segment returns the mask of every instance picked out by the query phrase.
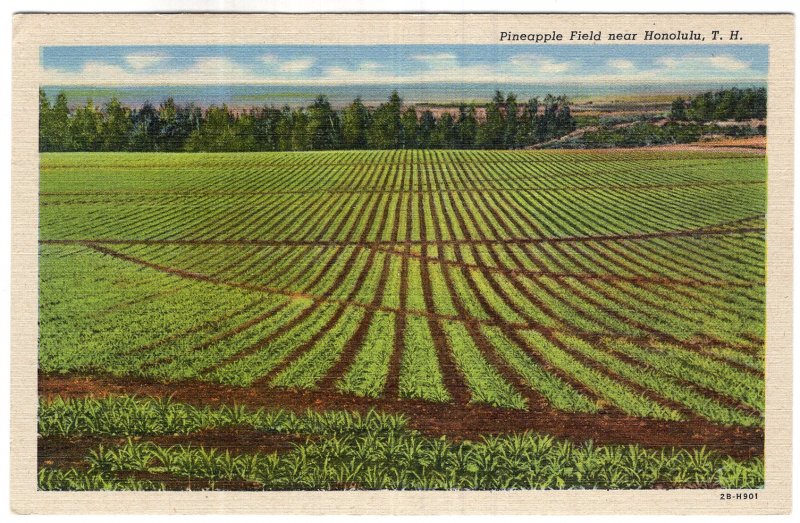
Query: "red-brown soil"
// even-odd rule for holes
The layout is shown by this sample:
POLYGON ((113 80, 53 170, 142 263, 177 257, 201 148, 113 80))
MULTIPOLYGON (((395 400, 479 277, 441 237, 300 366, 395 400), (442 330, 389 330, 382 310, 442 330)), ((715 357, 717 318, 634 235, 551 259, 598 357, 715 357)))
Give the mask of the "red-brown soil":
MULTIPOLYGON (((149 436, 144 437, 136 436, 129 438, 134 442, 151 442, 163 447, 178 445, 197 447, 215 448, 222 452, 228 451, 232 454, 253 453, 257 452, 266 453, 291 451, 296 443, 304 443, 308 437, 290 434, 262 432, 248 427, 227 427, 211 430, 204 430, 188 434, 149 436)), ((82 436, 68 438, 56 436, 38 439, 38 463, 39 467, 57 464, 59 466, 70 466, 79 468, 87 465, 85 459, 89 450, 102 445, 107 447, 124 445, 129 439, 125 437, 82 436)))
MULTIPOLYGON (((616 411, 602 411, 596 414, 568 413, 552 409, 540 403, 531 404, 528 411, 501 409, 466 403, 434 403, 415 400, 388 398, 370 399, 341 394, 328 389, 321 391, 276 389, 261 384, 248 388, 231 387, 196 381, 177 382, 168 384, 140 379, 97 376, 39 374, 39 393, 41 397, 101 397, 111 394, 132 394, 157 397, 172 396, 174 400, 196 405, 240 404, 252 407, 279 408, 301 413, 307 410, 345 410, 365 412, 371 409, 407 415, 410 427, 430 436, 446 435, 454 440, 479 439, 481 435, 500 434, 528 431, 548 434, 579 443, 592 439, 596 444, 639 444, 650 448, 665 447, 697 448, 702 446, 739 459, 764 455, 764 432, 762 428, 719 425, 698 417, 679 422, 661 421, 632 417, 616 411)), ((246 442, 235 435, 223 433, 217 437, 207 434, 206 445, 215 444, 234 450, 246 442)), ((275 446, 275 435, 267 435, 264 450, 275 446)))

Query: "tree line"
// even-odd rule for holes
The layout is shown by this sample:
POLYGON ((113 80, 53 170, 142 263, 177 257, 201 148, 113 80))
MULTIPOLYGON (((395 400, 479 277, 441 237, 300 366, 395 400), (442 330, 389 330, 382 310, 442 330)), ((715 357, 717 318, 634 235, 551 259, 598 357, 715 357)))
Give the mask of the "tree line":
POLYGON ((234 112, 225 105, 202 108, 194 104, 178 105, 171 96, 156 107, 148 101, 138 108, 127 107, 112 97, 101 109, 90 100, 84 105, 70 109, 65 93, 59 93, 52 103, 40 88, 40 151, 176 151, 199 152, 332 150, 337 149, 413 149, 417 148, 476 149, 515 149, 557 138, 574 130, 576 126, 566 97, 549 95, 520 103, 514 94, 497 91, 479 119, 475 105, 462 104, 454 115, 446 109, 438 117, 431 111, 405 105, 395 90, 385 103, 373 108, 367 106, 358 98, 341 110, 334 110, 326 96, 320 95, 309 106, 297 108, 266 106, 234 112))
POLYGON ((735 120, 739 121, 751 119, 765 119, 767 112, 767 95, 766 88, 748 88, 744 89, 732 88, 715 92, 707 92, 688 100, 678 98, 672 102, 670 117, 675 120, 688 120, 702 122, 721 120, 735 120))

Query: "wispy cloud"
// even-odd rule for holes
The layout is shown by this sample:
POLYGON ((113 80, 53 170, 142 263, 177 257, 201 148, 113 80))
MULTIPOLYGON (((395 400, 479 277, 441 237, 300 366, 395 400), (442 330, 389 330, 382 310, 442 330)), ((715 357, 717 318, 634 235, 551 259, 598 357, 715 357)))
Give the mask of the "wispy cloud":
POLYGON ((290 60, 282 63, 278 66, 279 71, 289 73, 300 73, 306 71, 312 67, 315 61, 315 58, 302 58, 300 59, 290 60))
POLYGON ((539 71, 543 73, 563 73, 570 69, 570 64, 565 62, 559 62, 552 60, 546 59, 539 62, 539 71))
POLYGON ((688 55, 679 57, 666 57, 656 60, 655 65, 670 69, 690 69, 699 71, 703 70, 707 72, 710 70, 715 70, 729 72, 744 72, 750 69, 750 63, 729 55, 701 56, 688 55))
POLYGON ((160 65, 167 61, 168 58, 164 55, 158 54, 134 53, 136 54, 130 54, 125 57, 125 62, 131 67, 137 70, 141 70, 155 67, 160 65))
POLYGON ((750 64, 731 56, 725 55, 711 57, 709 60, 712 65, 720 69, 730 71, 739 71, 747 69, 750 64))
POLYGON ((681 63, 678 59, 671 57, 667 57, 663 58, 660 58, 655 61, 655 65, 668 69, 674 69, 678 67, 681 63))
POLYGON ((429 54, 421 54, 413 55, 411 58, 415 60, 434 64, 444 62, 453 62, 457 60, 457 56, 452 53, 431 53, 429 54))
POLYGON ((630 71, 635 69, 635 65, 632 61, 625 59, 613 59, 608 61, 608 65, 613 69, 623 71, 630 71))
POLYGON ((265 54, 260 57, 260 61, 265 64, 270 66, 279 63, 279 59, 277 55, 273 54, 269 53, 271 54, 265 54))
MULTIPOLYGON (((550 74, 558 74, 563 73, 569 70, 571 66, 570 62, 562 61, 557 61, 551 58, 544 57, 528 54, 513 55, 509 60, 510 65, 519 71, 524 69, 528 72, 532 72, 550 74)), ((510 69, 506 72, 513 73, 513 69, 510 69)))
POLYGON ((398 84, 441 82, 502 83, 624 83, 658 83, 715 82, 719 80, 762 81, 766 79, 766 48, 739 46, 714 47, 714 51, 698 46, 605 46, 601 49, 590 46, 555 46, 535 52, 522 52, 519 46, 421 46, 314 47, 231 46, 131 48, 46 48, 41 71, 43 83, 51 85, 159 85, 226 84, 311 85, 398 84))

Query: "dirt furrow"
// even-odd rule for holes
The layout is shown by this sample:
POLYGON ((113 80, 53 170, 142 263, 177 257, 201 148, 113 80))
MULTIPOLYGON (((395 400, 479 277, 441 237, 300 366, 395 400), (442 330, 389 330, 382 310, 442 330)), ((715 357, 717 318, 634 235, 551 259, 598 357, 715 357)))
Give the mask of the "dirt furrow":
MULTIPOLYGON (((501 329, 504 335, 513 343, 519 347, 538 365, 544 370, 595 402, 599 399, 597 393, 561 369, 551 364, 536 351, 531 348, 508 322, 502 320, 497 313, 486 301, 468 271, 462 268, 465 277, 482 306, 501 329)), ((483 273, 491 288, 503 301, 509 307, 518 315, 531 321, 535 320, 524 310, 515 304, 489 274, 483 273)), ((556 317, 554 312, 547 305, 527 291, 514 277, 508 278, 516 290, 551 317, 556 317)), ((472 207, 465 203, 464 208, 468 214, 468 218, 475 222, 476 217, 472 207)), ((555 339, 547 329, 541 329, 552 343, 560 344, 559 340, 555 339)), ((504 374, 508 377, 513 376, 519 380, 518 372, 506 368, 504 374)), ((499 233, 483 213, 484 221, 494 234, 499 233)), ((466 231, 466 224, 463 216, 455 213, 462 229, 466 231)), ((506 249, 513 261, 521 266, 521 262, 511 250, 506 249)), ((490 249, 490 254, 498 266, 503 266, 496 254, 490 249)), ((498 214, 492 216, 504 227, 505 223, 498 214)), ((478 258, 478 254, 473 245, 473 257, 478 258)), ((462 261, 460 252, 456 248, 457 256, 462 261)), ((486 205, 490 212, 494 211, 493 207, 486 205)), ((528 390, 531 387, 524 385, 528 390)))
MULTIPOLYGON (((710 287, 751 287, 764 284, 755 282, 741 283, 722 280, 708 281, 669 277, 654 274, 627 276, 629 275, 591 273, 565 272, 558 272, 543 270, 533 270, 522 268, 513 268, 504 266, 500 263, 494 266, 455 260, 441 260, 437 257, 429 257, 428 260, 437 261, 446 266, 457 267, 464 267, 471 270, 478 270, 503 274, 508 276, 547 277, 559 280, 573 279, 581 281, 595 280, 606 281, 623 281, 638 284, 653 284, 671 286, 683 286, 695 288, 710 287)), ((391 247, 378 247, 378 250, 398 256, 406 256, 405 251, 399 251, 391 247)), ((422 254, 410 252, 406 255, 416 259, 422 259, 422 254)), ((509 254, 513 261, 516 255, 509 254)), ((496 259, 491 251, 489 255, 496 259)))
MULTIPOLYGON (((469 403, 472 395, 463 375, 457 365, 440 322, 432 318, 428 318, 429 328, 435 345, 444 384, 456 404, 465 405, 469 403)), ((428 262, 424 261, 420 265, 424 299, 427 311, 432 312, 436 311, 434 297, 428 262)), ((417 199, 420 235, 421 240, 426 240, 429 235, 424 217, 423 188, 422 173, 418 173, 418 184, 421 193, 417 199)), ((423 258, 428 259, 427 251, 428 243, 421 243, 421 250, 423 258)), ((441 234, 431 230, 437 240, 441 239, 441 234)), ((430 189, 430 181, 426 180, 425 188, 430 189)), ((449 294, 453 294, 452 287, 449 294)))
POLYGON ((678 447, 690 449, 702 447, 741 459, 764 455, 764 430, 757 427, 728 426, 709 422, 701 418, 680 422, 664 421, 632 417, 616 412, 593 414, 569 413, 553 409, 520 411, 465 403, 438 403, 415 400, 398 401, 393 398, 361 398, 353 395, 309 390, 289 391, 260 385, 246 388, 218 385, 202 381, 183 381, 166 384, 138 378, 71 374, 40 374, 38 381, 39 396, 44 399, 60 396, 64 398, 102 397, 112 394, 134 394, 138 396, 170 397, 174 400, 200 406, 213 406, 238 404, 254 408, 283 409, 301 414, 307 410, 322 411, 330 409, 366 412, 372 409, 407 415, 409 427, 431 436, 445 435, 457 439, 478 439, 481 435, 514 433, 530 431, 567 439, 580 444, 590 440, 597 444, 639 444, 649 448, 678 447))
MULTIPOLYGON (((483 245, 506 244, 518 245, 548 243, 595 241, 614 241, 647 239, 665 237, 695 237, 718 236, 757 233, 763 234, 766 230, 762 227, 745 227, 733 229, 719 230, 676 230, 641 233, 569 236, 532 238, 475 239, 447 240, 438 239, 408 240, 404 242, 413 245, 451 245, 470 244, 483 245)), ((363 242, 342 240, 294 240, 240 239, 136 239, 94 238, 92 239, 39 239, 40 244, 125 244, 135 245, 146 244, 233 245, 296 246, 313 245, 317 246, 378 245, 393 245, 390 240, 379 240, 363 242)))
MULTIPOLYGON (((329 371, 317 383, 317 387, 323 390, 329 390, 335 387, 336 382, 344 376, 354 362, 358 352, 362 349, 362 345, 374 317, 375 311, 381 304, 389 273, 390 256, 384 256, 378 283, 370 303, 371 307, 363 317, 355 332, 347 342, 337 360, 329 371)), ((345 300, 351 301, 356 297, 372 267, 377 249, 370 249, 367 262, 352 290, 345 300)), ((387 199, 383 208, 383 212, 377 230, 377 235, 381 235, 388 220, 390 199, 387 199)), ((384 187, 392 184, 397 176, 397 170, 393 176, 384 175, 384 187)), ((369 227, 365 227, 360 239, 365 240, 368 235, 369 227)), ((397 229, 397 215, 394 223, 392 224, 393 230, 397 229)), ((379 198, 375 208, 376 209, 381 200, 379 198)), ((368 223, 372 224, 372 218, 368 223)))
MULTIPOLYGON (((664 405, 685 415, 691 415, 691 411, 684 406, 654 393, 650 390, 642 387, 631 381, 606 368, 600 368, 599 371, 609 375, 614 380, 628 387, 658 403, 664 405)), ((574 357, 591 368, 598 368, 590 361, 586 361, 583 355, 561 343, 562 348, 567 351, 574 357)), ((469 215, 469 218, 475 221, 476 217, 473 209, 478 208, 468 205, 463 205, 469 215)), ((494 235, 499 234, 489 218, 482 215, 484 221, 491 230, 494 235)), ((470 277, 468 281, 473 287, 473 291, 478 295, 478 299, 483 301, 479 290, 470 277)), ((494 216, 502 227, 505 223, 499 216, 494 216)), ((551 342, 561 342, 551 335, 547 335, 551 342)), ((510 336, 518 342, 521 341, 514 333, 510 336)), ((487 310, 491 310, 487 303, 483 306, 487 310)), ((457 214, 459 220, 463 222, 464 218, 457 214)))
MULTIPOLYGON (((363 284, 370 270, 375 254, 375 250, 370 248, 367 261, 358 276, 353 288, 324 326, 305 343, 295 348, 264 376, 259 381, 267 382, 277 376, 303 356, 307 352, 331 329, 338 323, 346 309, 345 303, 352 302, 363 284)), ((369 308, 356 331, 357 339, 351 339, 349 343, 353 353, 347 356, 351 359, 360 347, 369 325, 366 321, 370 322, 374 314, 374 308, 369 308), (358 343, 358 347, 352 347, 353 342, 358 343)), ((380 205, 380 196, 370 196, 367 202, 362 205, 360 216, 366 207, 370 207, 365 226, 360 238, 363 242, 367 237, 370 225, 374 221, 380 205)), ((355 248, 334 281, 327 290, 325 295, 340 287, 358 259, 359 250, 355 248)), ((354 226, 347 231, 346 239, 351 238, 354 232, 354 226)), ((333 389, 331 381, 324 381, 327 390, 333 389)), ((357 219, 352 223, 356 224, 361 221, 357 219)))
MULTIPOLYGON (((403 194, 408 193, 421 194, 419 190, 377 189, 308 189, 304 190, 246 191, 211 191, 205 190, 177 191, 108 191, 86 192, 40 192, 39 197, 102 196, 132 195, 141 196, 265 196, 338 194, 403 194)), ((707 188, 754 185, 764 185, 764 181, 749 181, 696 182, 667 184, 593 185, 578 185, 559 187, 520 186, 512 188, 488 187, 450 188, 437 188, 432 192, 452 193, 475 192, 495 192, 523 190, 541 192, 559 191, 564 192, 588 190, 638 191, 647 190, 667 190, 683 188, 707 188)), ((87 205, 98 204, 97 200, 73 200, 69 201, 45 201, 40 204, 44 206, 61 205, 87 205)), ((114 203, 141 203, 141 198, 114 199, 114 203)), ((472 182, 497 182, 489 178, 484 180, 477 179, 472 182)))
MULTIPOLYGON (((408 257, 411 253, 410 244, 406 244, 403 248, 404 255, 401 259, 399 301, 399 310, 395 317, 393 352, 390 360, 385 391, 386 398, 399 398, 399 386, 403 355, 405 348, 404 333, 407 325, 405 312, 407 308, 408 278, 408 257)), ((405 240, 410 240, 411 236, 412 206, 412 195, 409 194, 406 199, 406 214, 401 216, 403 196, 398 197, 396 212, 397 221, 391 237, 392 242, 398 243, 399 238, 399 230, 400 220, 405 220, 405 240)), ((407 176, 407 166, 404 162, 401 168, 401 176, 400 187, 405 187, 407 176)))

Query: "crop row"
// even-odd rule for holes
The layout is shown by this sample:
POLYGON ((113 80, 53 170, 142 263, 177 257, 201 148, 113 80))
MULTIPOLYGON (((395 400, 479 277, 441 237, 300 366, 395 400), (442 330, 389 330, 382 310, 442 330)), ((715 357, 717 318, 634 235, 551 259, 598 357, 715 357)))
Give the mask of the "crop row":
MULTIPOLYGON (((402 253, 371 252, 357 247, 332 248, 284 248, 179 246, 168 249, 158 246, 108 246, 112 251, 171 270, 188 272, 230 285, 335 301, 347 299, 352 293, 352 302, 365 305, 377 300, 380 305, 395 310, 399 307, 400 280, 404 271, 408 276, 407 309, 451 317, 459 315, 445 281, 452 280, 456 294, 464 300, 466 316, 480 320, 495 316, 511 324, 532 324, 635 336, 653 331, 683 340, 698 335, 713 335, 730 344, 745 344, 744 337, 758 338, 763 327, 763 312, 758 304, 763 301, 763 287, 742 281, 739 285, 719 275, 707 284, 678 275, 674 276, 633 273, 632 269, 649 264, 641 249, 641 242, 630 242, 622 252, 619 248, 594 252, 563 248, 550 252, 545 245, 534 251, 551 265, 544 270, 514 269, 469 264, 466 260, 439 258, 407 258, 407 267, 402 271, 402 253), (587 271, 599 266, 602 254, 612 262, 619 254, 620 275, 607 272, 570 272, 568 264, 579 265, 587 271), (422 296, 421 261, 426 265, 433 293, 433 308, 428 310, 422 296), (303 263, 295 263, 298 249, 303 263), (390 256, 389 266, 385 268, 386 256, 390 256)), ((475 246, 474 258, 480 256, 481 250, 475 246)), ((743 241, 743 249, 752 244, 748 241, 743 241)))
MULTIPOLYGON (((758 373, 763 361, 759 355, 732 348, 700 351, 679 344, 643 345, 634 336, 610 338, 608 353, 601 353, 586 342, 592 331, 570 330, 567 315, 552 317, 563 322, 555 339, 532 335, 534 330, 521 331, 522 339, 506 334, 510 324, 487 321, 478 333, 455 315, 450 319, 431 317, 420 311, 397 309, 394 313, 369 307, 260 291, 250 291, 195 279, 181 292, 170 292, 161 297, 122 306, 111 298, 126 299, 120 289, 131 288, 137 281, 136 293, 148 288, 141 269, 126 262, 91 251, 76 252, 74 247, 42 246, 50 255, 45 257, 43 291, 48 296, 66 284, 75 285, 75 267, 82 261, 87 284, 106 292, 92 292, 93 301, 49 301, 44 310, 40 359, 45 371, 108 371, 118 374, 138 374, 166 380, 193 378, 246 386, 266 378, 270 386, 317 389, 350 345, 352 357, 333 384, 340 392, 372 397, 384 396, 393 353, 400 350, 399 396, 446 402, 454 395, 443 376, 458 372, 469 390, 468 400, 508 408, 527 408, 528 402, 541 397, 557 409, 590 412, 609 405, 635 416, 680 419, 684 416, 667 405, 676 404, 714 421, 752 425, 761 423, 759 412, 763 412, 763 378, 758 373), (400 339, 394 340, 396 313, 405 315, 400 339), (140 320, 114 328, 133 311, 140 320), (432 325, 447 336, 437 343, 431 333, 432 325), (641 389, 653 391, 656 397, 641 397, 641 389), (242 300, 238 308, 232 308, 232 299, 242 300), (456 368, 443 365, 450 357, 456 368), (80 314, 68 316, 79 305, 80 314), (55 255, 65 249, 71 256, 55 255), (357 330, 364 330, 355 342, 357 330)), ((481 306, 475 294, 467 293, 450 297, 459 301, 462 312, 481 306), (465 300, 476 300, 467 308, 465 300)), ((147 270, 156 288, 182 279, 159 271, 147 270)), ((470 290, 466 276, 456 271, 462 281, 462 291, 470 290)), ((608 335, 608 329, 597 328, 595 332, 608 335)), ((450 293, 445 282, 439 293, 450 293)))
MULTIPOLYGON (((86 238, 167 239, 173 238, 206 240, 240 238, 268 240, 309 239, 340 241, 352 227, 358 237, 364 227, 375 227, 375 223, 353 222, 338 235, 336 226, 320 230, 315 218, 321 215, 344 221, 359 207, 379 205, 401 215, 396 227, 412 229, 410 240, 419 241, 419 220, 433 233, 432 206, 444 206, 438 214, 459 214, 470 230, 465 232, 454 226, 453 239, 462 239, 467 232, 482 239, 549 237, 688 229, 745 217, 743 211, 764 214, 764 159, 733 160, 714 156, 705 163, 665 161, 662 167, 640 160, 582 161, 580 156, 567 155, 562 162, 469 162, 467 152, 386 152, 387 164, 347 163, 339 166, 320 163, 300 169, 270 168, 270 161, 280 162, 281 155, 264 155, 264 168, 232 167, 226 161, 198 169, 194 166, 203 159, 188 156, 184 167, 176 171, 173 166, 156 174, 140 168, 120 169, 114 162, 118 155, 107 155, 108 165, 67 170, 52 167, 46 156, 42 163, 42 197, 41 232, 44 239, 86 238), (541 187, 519 185, 495 192, 474 180, 509 179, 529 182, 540 180, 562 184, 556 190, 540 191, 541 187), (309 188, 303 192, 271 192, 271 182, 288 182, 309 188), (704 186, 686 186, 693 172, 708 173, 714 183, 704 186), (644 189, 628 190, 618 181, 627 177, 644 189), (748 184, 721 183, 739 176, 748 178, 748 184), (423 162, 405 163, 401 155, 409 155, 423 162), (476 210, 475 219, 467 218, 464 207, 476 210), (484 224, 495 225, 496 235, 487 234, 484 224), (415 216, 420 198, 427 210, 415 216), (580 180, 592 177, 590 186, 580 180), (440 196, 428 202, 430 193, 440 196)), ((381 230, 368 230, 366 240, 391 239, 395 224, 394 215, 381 230)), ((445 231, 439 240, 451 239, 445 231)), ((402 230, 396 238, 405 239, 402 230)))
POLYGON ((480 441, 455 443, 445 438, 429 438, 406 428, 404 418, 370 412, 364 415, 347 412, 308 413, 302 417, 282 411, 255 412, 239 407, 201 410, 184 404, 126 397, 102 399, 40 402, 40 435, 46 438, 54 434, 98 436, 135 434, 144 440, 86 448, 85 467, 68 469, 46 466, 39 469, 39 488, 46 490, 184 489, 187 482, 195 488, 226 489, 231 481, 254 485, 264 490, 339 488, 380 489, 554 489, 577 488, 651 488, 657 484, 675 487, 715 485, 724 488, 757 488, 764 485, 764 463, 759 457, 744 462, 700 448, 691 450, 673 449, 651 450, 635 445, 596 445, 590 442, 580 445, 533 433, 483 437, 480 441), (251 427, 262 434, 301 433, 307 438, 282 452, 224 452, 211 446, 159 445, 147 440, 148 436, 209 431, 232 425, 251 427), (160 477, 156 482, 136 478, 150 472, 160 477), (66 432, 53 425, 54 420, 62 421, 66 432))
MULTIPOLYGON (((392 236, 394 220, 379 229, 376 223, 348 219, 363 208, 396 211, 399 201, 400 227, 411 229, 410 241, 420 242, 420 221, 432 232, 434 225, 426 195, 419 192, 396 195, 378 192, 357 194, 261 195, 187 195, 169 198, 145 195, 119 201, 112 198, 69 205, 44 204, 41 208, 41 238, 48 240, 84 239, 137 240, 187 240, 202 241, 245 240, 297 243, 310 241, 342 242, 351 228, 358 238, 366 232, 365 241, 387 241, 392 236), (320 229, 319 216, 327 216, 332 227, 320 229), (413 215, 420 199, 425 202, 424 213, 413 215), (336 226, 341 219, 349 223, 344 231, 336 226)), ((543 193, 523 190, 511 192, 472 191, 440 193, 444 198, 433 203, 437 212, 465 220, 466 231, 459 226, 430 239, 445 242, 463 240, 468 233, 482 241, 637 234, 688 230, 764 214, 765 186, 668 189, 658 192, 636 192, 601 189, 582 191, 568 190, 543 193), (465 216, 464 207, 475 209, 477 216, 472 220, 465 216), (497 235, 488 234, 486 226, 494 226, 497 235)))
POLYGON ((764 409, 764 159, 714 155, 686 157, 647 154, 533 153, 397 151, 384 153, 315 154, 317 163, 292 155, 197 156, 153 158, 153 166, 127 155, 108 155, 79 166, 70 155, 44 157, 42 165, 40 296, 40 367, 46 372, 107 372, 169 381, 191 379, 235 385, 309 390, 379 399, 391 396, 437 402, 471 402, 511 409, 551 408, 571 412, 611 411, 630 416, 677 420, 700 416, 717 423, 760 426, 764 409))
MULTIPOLYGON (((444 175, 434 182, 433 189, 536 189, 607 186, 622 187, 643 187, 711 183, 729 183, 763 181, 763 176, 753 167, 764 163, 763 157, 757 155, 739 156, 723 152, 658 156, 641 151, 628 151, 624 155, 542 151, 533 152, 455 151, 420 151, 348 152, 340 151, 335 153, 316 152, 303 155, 277 153, 224 155, 202 154, 191 155, 139 154, 42 154, 41 166, 43 174, 48 174, 40 187, 44 194, 161 192, 167 185, 171 191, 195 192, 200 191, 215 192, 366 191, 378 188, 363 173, 397 165, 408 166, 410 172, 421 173, 435 166, 443 167, 444 175), (457 175, 463 171, 470 173, 466 181, 457 175)), ((417 178, 412 175, 403 183, 398 181, 387 187, 392 190, 412 190, 417 188, 417 178)))

